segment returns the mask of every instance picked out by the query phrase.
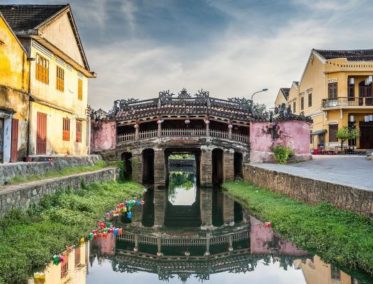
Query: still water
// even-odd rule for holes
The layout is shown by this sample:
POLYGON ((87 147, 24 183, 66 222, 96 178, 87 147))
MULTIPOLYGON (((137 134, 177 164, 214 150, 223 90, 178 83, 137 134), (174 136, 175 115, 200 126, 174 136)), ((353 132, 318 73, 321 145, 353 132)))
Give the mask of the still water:
POLYGON ((121 237, 94 240, 90 244, 86 282, 90 284, 111 283, 249 283, 304 283, 311 284, 336 283, 345 284, 372 283, 370 279, 356 275, 352 276, 332 265, 325 263, 318 257, 300 249, 282 238, 272 230, 270 223, 264 223, 251 216, 237 203, 225 196, 218 187, 205 189, 199 188, 195 173, 178 169, 170 169, 167 190, 154 190, 150 187, 146 192, 144 206, 136 211, 131 224, 122 224, 125 230, 121 237))

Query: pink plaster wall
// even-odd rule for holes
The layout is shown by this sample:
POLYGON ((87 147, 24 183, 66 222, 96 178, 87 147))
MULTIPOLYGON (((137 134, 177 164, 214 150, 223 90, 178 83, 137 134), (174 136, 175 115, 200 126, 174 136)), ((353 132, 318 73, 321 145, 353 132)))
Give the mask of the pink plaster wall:
POLYGON ((91 150, 92 152, 99 151, 115 149, 116 145, 116 123, 111 121, 106 122, 102 121, 99 126, 94 123, 96 122, 92 122, 91 133, 91 150))
POLYGON ((277 129, 278 138, 272 139, 272 134, 267 130, 272 127, 275 123, 265 122, 250 122, 250 145, 251 149, 250 158, 251 162, 274 162, 272 150, 273 146, 281 145, 289 147, 293 150, 296 157, 303 159, 310 159, 310 150, 309 146, 310 142, 310 126, 308 122, 292 120, 293 121, 283 121, 277 122, 278 130, 277 129))

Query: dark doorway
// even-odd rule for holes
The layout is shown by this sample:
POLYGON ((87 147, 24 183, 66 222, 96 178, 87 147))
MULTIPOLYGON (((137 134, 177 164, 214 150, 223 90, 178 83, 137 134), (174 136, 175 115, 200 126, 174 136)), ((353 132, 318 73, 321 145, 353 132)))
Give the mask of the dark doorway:
POLYGON ((242 179, 243 177, 243 157, 242 153, 236 152, 234 154, 234 178, 237 179, 237 178, 242 179))
POLYGON ((359 127, 360 125, 360 148, 363 149, 373 149, 373 122, 360 122, 359 127))
POLYGON ((154 183, 154 150, 152 149, 145 149, 142 154, 142 159, 143 179, 143 183, 146 184, 150 184, 154 183))
POLYGON ((132 153, 130 152, 124 152, 121 158, 124 164, 123 177, 125 179, 131 179, 132 175, 132 153))
POLYGON ((221 184, 223 181, 223 150, 219 149, 214 149, 212 152, 212 180, 213 184, 221 184))

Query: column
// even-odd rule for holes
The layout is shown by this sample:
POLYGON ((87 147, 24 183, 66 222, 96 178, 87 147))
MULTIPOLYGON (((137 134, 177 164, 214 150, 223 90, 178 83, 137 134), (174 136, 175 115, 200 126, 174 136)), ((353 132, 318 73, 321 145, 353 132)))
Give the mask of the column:
POLYGON ((133 250, 135 251, 133 252, 138 252, 138 234, 135 234, 135 246, 133 250))
POLYGON ((159 235, 157 238, 157 256, 161 256, 163 255, 161 251, 161 238, 159 235))
POLYGON ((201 187, 211 187, 212 185, 212 151, 206 146, 201 146, 200 175, 200 183, 201 187))
POLYGON ((230 198, 226 195, 223 195, 223 221, 225 224, 234 225, 234 200, 230 198))
POLYGON ((166 192, 163 190, 155 190, 154 188, 154 227, 161 227, 164 225, 164 221, 165 211, 166 205, 165 207, 166 202, 165 197, 166 199, 166 192))
POLYGON ((166 172, 165 167, 166 169, 165 158, 165 154, 163 149, 156 148, 155 150, 154 148, 154 185, 155 189, 163 189, 165 188, 166 180, 166 172))
POLYGON ((210 254, 209 247, 210 249, 210 236, 207 236, 206 243, 206 250, 204 254, 205 256, 209 256, 210 254))
POLYGON ((212 227, 212 189, 210 188, 200 188, 200 202, 201 222, 201 228, 203 229, 207 229, 211 227, 212 227))
POLYGON ((210 135, 210 128, 209 127, 210 121, 207 119, 204 120, 206 127, 206 137, 209 137, 210 135))
POLYGON ((158 127, 157 135, 159 139, 162 135, 162 127, 161 127, 163 120, 158 119, 160 120, 157 121, 158 127))
POLYGON ((135 130, 135 139, 136 141, 139 140, 139 124, 136 123, 134 126, 135 130))
POLYGON ((139 183, 142 183, 142 160, 142 149, 135 149, 137 150, 133 150, 132 155, 131 161, 132 165, 132 180, 133 180, 139 183))
POLYGON ((234 125, 230 124, 228 126, 228 137, 231 141, 232 139, 232 130, 233 126, 234 125))
POLYGON ((234 180, 234 151, 233 149, 229 149, 224 151, 223 163, 224 181, 230 181, 234 180))
POLYGON ((230 235, 228 237, 228 244, 229 242, 228 250, 229 252, 233 251, 233 237, 234 236, 230 235))

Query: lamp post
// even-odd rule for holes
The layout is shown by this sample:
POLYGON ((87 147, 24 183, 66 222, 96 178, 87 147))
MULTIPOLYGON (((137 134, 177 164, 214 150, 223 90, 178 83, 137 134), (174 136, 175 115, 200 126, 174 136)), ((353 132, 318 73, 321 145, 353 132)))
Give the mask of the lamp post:
POLYGON ((259 93, 268 91, 267 87, 266 89, 265 87, 264 89, 257 91, 253 93, 252 93, 251 97, 251 101, 253 101, 253 97, 257 94, 259 93))

